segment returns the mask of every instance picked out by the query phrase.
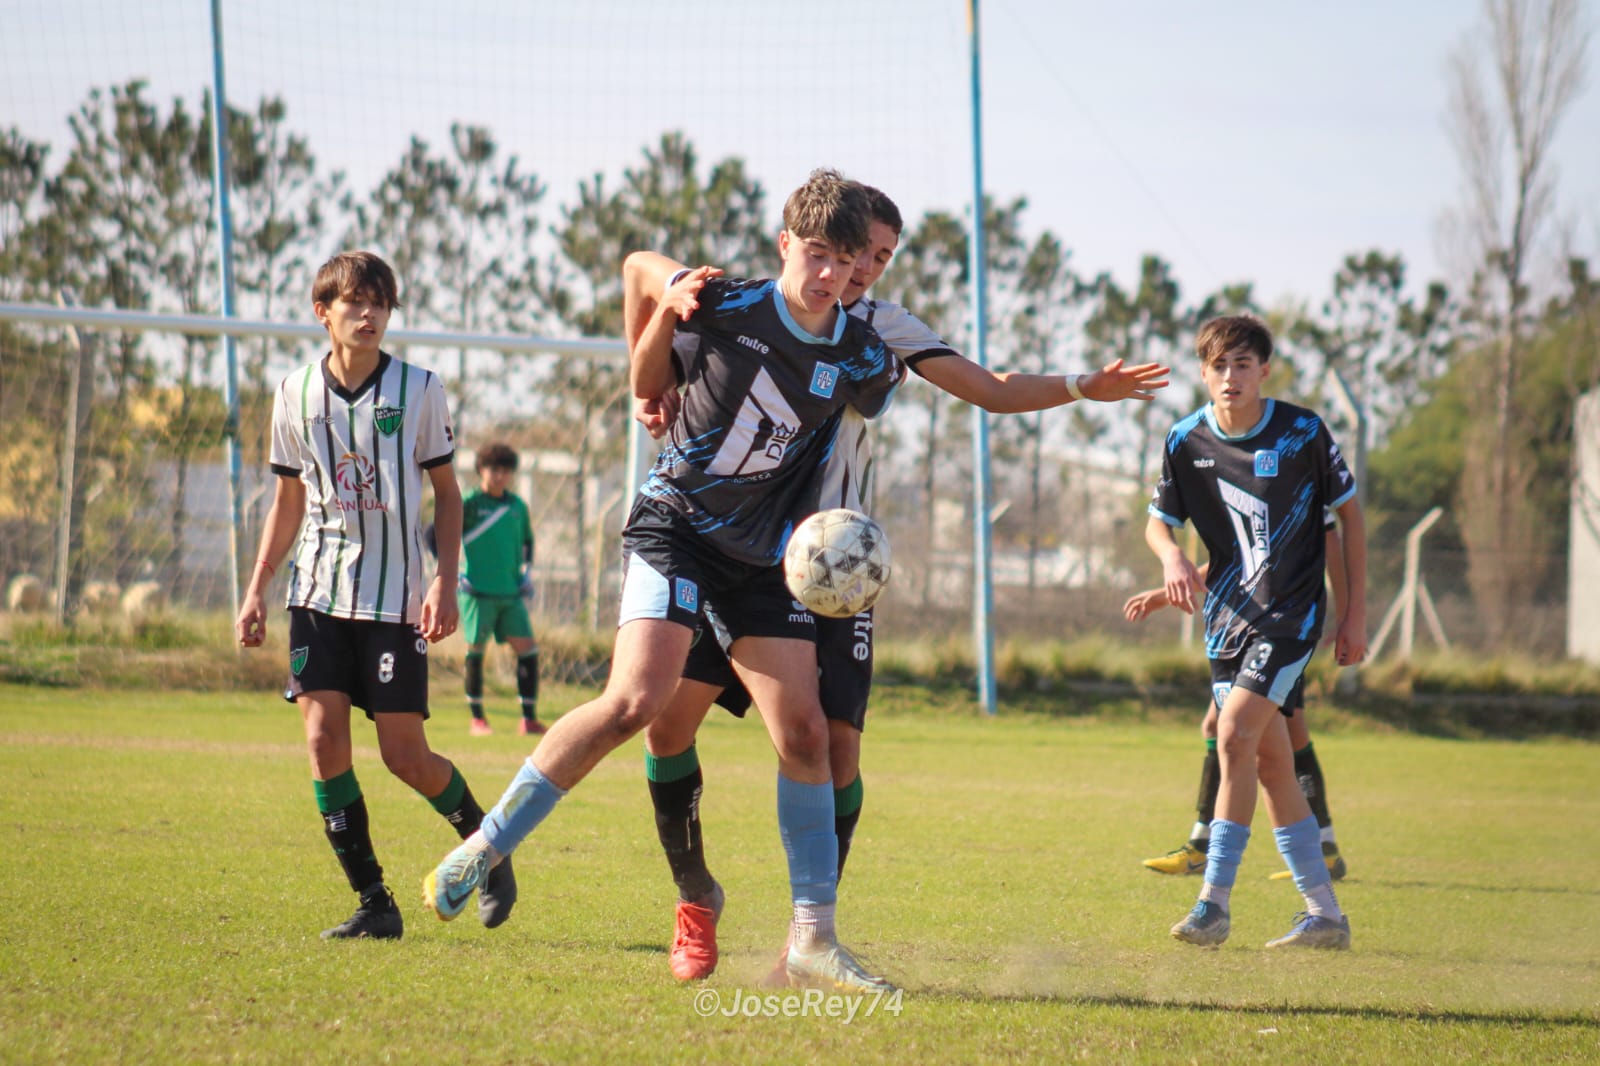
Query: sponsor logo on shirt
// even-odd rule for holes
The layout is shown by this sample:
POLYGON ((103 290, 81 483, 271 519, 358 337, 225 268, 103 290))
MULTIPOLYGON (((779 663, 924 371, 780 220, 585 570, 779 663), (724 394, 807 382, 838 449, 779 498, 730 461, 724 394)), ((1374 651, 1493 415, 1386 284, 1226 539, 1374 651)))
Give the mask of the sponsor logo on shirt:
POLYGON ((736 338, 738 343, 761 353, 762 354, 770 354, 770 349, 767 344, 759 340, 744 335, 740 335, 736 338))
POLYGON ((345 452, 337 462, 335 469, 335 479, 340 488, 348 492, 363 493, 371 490, 375 483, 375 469, 371 461, 357 453, 345 452))
POLYGON ((1198 458, 1193 461, 1194 468, 1213 468, 1216 464, 1214 458, 1198 458))

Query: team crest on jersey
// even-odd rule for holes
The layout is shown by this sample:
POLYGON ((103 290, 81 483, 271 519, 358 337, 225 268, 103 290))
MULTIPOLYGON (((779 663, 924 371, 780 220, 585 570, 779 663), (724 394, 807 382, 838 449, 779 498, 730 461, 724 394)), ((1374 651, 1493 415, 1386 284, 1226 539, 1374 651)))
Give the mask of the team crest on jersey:
POLYGON ((1264 450, 1254 452, 1254 465, 1255 475, 1259 477, 1276 477, 1279 470, 1279 453, 1275 450, 1264 450))
POLYGON ((834 393, 840 371, 837 366, 820 362, 815 365, 810 388, 811 393, 818 396, 831 399, 834 393))
POLYGON ((674 579, 674 600, 678 607, 684 610, 693 612, 698 611, 699 605, 697 584, 690 580, 680 577, 674 579))
POLYGON ((403 421, 404 408, 396 406, 381 406, 374 409, 374 422, 378 431, 387 437, 392 437, 400 427, 403 421))
POLYGON ((373 488, 375 481, 375 469, 370 460, 356 453, 348 452, 340 457, 335 468, 335 479, 339 486, 347 492, 364 493, 373 488))
POLYGON ((297 676, 302 672, 308 660, 309 654, 309 646, 304 646, 291 649, 289 661, 291 672, 297 676))

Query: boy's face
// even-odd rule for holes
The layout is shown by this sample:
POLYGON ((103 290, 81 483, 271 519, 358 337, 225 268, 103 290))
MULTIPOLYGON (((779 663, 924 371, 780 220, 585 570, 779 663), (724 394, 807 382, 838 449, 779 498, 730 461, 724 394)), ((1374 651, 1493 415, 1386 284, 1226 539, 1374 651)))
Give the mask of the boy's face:
POLYGON ((890 263, 898 244, 898 236, 892 227, 880 221, 874 220, 869 225, 869 243, 857 256, 843 298, 844 305, 849 306, 859 301, 879 279, 890 263))
POLYGON ((479 472, 481 489, 489 495, 498 497, 504 494, 509 488, 515 473, 514 468, 501 466, 490 466, 482 468, 479 472))
POLYGON ((855 265, 856 255, 817 238, 799 239, 784 229, 779 236, 779 249, 783 262, 781 288, 786 297, 799 303, 807 313, 817 314, 826 311, 841 300, 855 265))
POLYGON ((1252 414, 1262 401, 1261 388, 1270 370, 1270 363, 1262 360, 1250 349, 1242 347, 1225 353, 1202 367, 1202 376, 1214 407, 1232 414, 1252 414))
POLYGON ((376 353, 381 344, 391 312, 389 308, 377 294, 369 292, 344 293, 331 303, 314 303, 315 315, 328 331, 334 344, 355 351, 376 353))

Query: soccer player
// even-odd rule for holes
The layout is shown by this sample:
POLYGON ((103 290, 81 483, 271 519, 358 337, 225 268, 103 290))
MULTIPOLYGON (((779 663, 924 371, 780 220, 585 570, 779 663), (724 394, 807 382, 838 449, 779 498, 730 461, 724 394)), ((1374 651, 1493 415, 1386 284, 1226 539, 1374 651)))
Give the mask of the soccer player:
MULTIPOLYGON (((420 793, 465 838, 477 829, 483 814, 459 770, 426 742, 428 645, 455 631, 458 617, 455 589, 461 530, 461 498, 451 465, 454 445, 445 392, 434 373, 394 358, 380 349, 390 315, 400 303, 393 271, 382 259, 366 251, 335 255, 318 270, 312 289, 314 314, 328 331, 331 350, 321 359, 286 376, 274 395, 269 463, 277 478, 254 569, 234 627, 242 647, 261 646, 268 622, 263 593, 285 552, 294 551, 288 577, 289 684, 286 695, 302 712, 315 795, 330 843, 360 903, 350 919, 322 933, 323 938, 400 938, 404 925, 373 849, 365 801, 353 767, 350 711, 359 706, 374 723, 384 764, 395 776, 420 793), (438 575, 423 588, 420 512, 424 472, 435 495, 438 575)), ((507 866, 486 888, 478 910, 485 926, 496 927, 508 918, 517 895, 514 875, 507 866)))
POLYGON ((509 645, 516 658, 516 674, 521 710, 518 732, 522 735, 541 735, 546 729, 538 720, 539 655, 525 599, 533 592, 528 568, 533 562, 534 539, 527 505, 508 489, 518 465, 518 454, 505 443, 496 442, 484 446, 475 454, 479 486, 463 498, 463 571, 458 589, 462 632, 468 646, 465 661, 465 693, 471 715, 471 732, 482 737, 493 733, 483 709, 483 672, 486 646, 491 638, 509 645))
MULTIPOLYGON (((694 646, 671 705, 646 729, 646 775, 655 811, 658 835, 678 889, 674 938, 668 961, 674 975, 685 980, 708 977, 718 963, 715 930, 725 896, 706 865, 699 809, 703 775, 694 745, 697 730, 714 701, 741 717, 750 704, 750 694, 734 675, 713 624, 694 646)), ((1154 363, 1125 368, 1119 360, 1094 373, 1074 376, 994 373, 963 357, 901 305, 865 296, 892 260, 904 224, 896 204, 878 189, 863 186, 871 210, 870 241, 857 258, 843 298, 849 313, 871 324, 898 360, 946 392, 993 412, 1022 412, 1051 408, 1084 398, 1108 402, 1130 398, 1148 400, 1154 390, 1165 387, 1167 369, 1154 363)), ((835 807, 834 822, 841 875, 862 810, 864 787, 859 771, 861 741, 871 683, 873 648, 873 615, 871 609, 849 619, 816 618, 821 702, 827 721, 835 807)), ((861 511, 870 494, 871 459, 866 420, 847 408, 830 463, 823 472, 817 508, 846 507, 861 511)), ((656 435, 670 421, 677 397, 671 393, 641 406, 640 420, 656 435)), ((624 299, 637 302, 641 294, 629 292, 624 299)), ((626 314, 631 327, 638 316, 626 314)))
POLYGON ((603 757, 649 723, 663 709, 674 691, 705 604, 712 604, 730 632, 734 668, 757 698, 779 754, 778 822, 788 860, 796 935, 786 971, 797 984, 861 991, 888 990, 889 982, 866 971, 838 941, 835 926, 837 847, 825 720, 819 703, 812 615, 795 609, 780 572, 782 550, 821 465, 834 446, 838 413, 848 404, 869 415, 881 412, 898 380, 897 365, 872 330, 839 306, 858 252, 867 244, 867 211, 859 187, 832 171, 818 170, 787 199, 778 244, 784 267, 778 280, 726 280, 711 266, 672 274, 648 256, 631 255, 624 264, 625 286, 650 295, 631 347, 631 382, 636 398, 660 397, 680 376, 687 387, 668 441, 634 503, 623 537, 626 568, 611 673, 602 695, 556 720, 476 834, 444 860, 424 884, 425 901, 443 919, 452 919, 499 858, 510 853, 603 757), (698 338, 690 356, 674 355, 673 334, 680 327, 698 338))
POLYGON ((1289 932, 1267 947, 1349 948, 1351 936, 1320 849, 1318 828, 1296 779, 1283 708, 1317 644, 1325 619, 1323 518, 1331 508, 1340 520, 1348 602, 1335 634, 1335 656, 1341 666, 1359 662, 1366 652, 1364 523, 1353 477, 1325 424, 1312 411, 1261 395, 1273 349, 1272 334, 1259 320, 1244 315, 1215 318, 1202 325, 1195 341, 1210 402, 1168 431, 1145 540, 1163 564, 1163 588, 1172 606, 1191 614, 1203 587, 1206 645, 1219 717, 1220 783, 1203 884, 1192 912, 1170 930, 1174 937, 1201 946, 1220 945, 1228 937, 1230 894, 1249 835, 1260 783, 1278 846, 1307 905, 1289 932), (1178 543, 1173 530, 1192 520, 1209 554, 1208 589, 1178 543))
MULTIPOLYGON (((1318 823, 1322 853, 1334 881, 1343 880, 1348 868, 1340 852, 1327 803, 1324 776, 1310 737, 1304 711, 1304 679, 1292 691, 1285 708, 1297 781, 1318 823)), ((1144 860, 1142 865, 1156 872, 1171 875, 1200 874, 1204 869, 1220 779, 1220 762, 1217 750, 1217 704, 1209 701, 1201 727, 1207 750, 1203 764, 1196 809, 1198 817, 1185 844, 1161 856, 1144 860)), ((1343 594, 1342 546, 1331 514, 1327 520, 1325 550, 1331 582, 1334 618, 1343 618, 1343 594)), ((1131 622, 1141 621, 1155 611, 1169 606, 1164 588, 1153 588, 1134 595, 1124 603, 1124 616, 1131 622)), ((1281 880, 1292 876, 1287 870, 1272 874, 1270 879, 1281 880)), ((1201 566, 1197 571, 1203 582, 1208 566, 1201 566)))

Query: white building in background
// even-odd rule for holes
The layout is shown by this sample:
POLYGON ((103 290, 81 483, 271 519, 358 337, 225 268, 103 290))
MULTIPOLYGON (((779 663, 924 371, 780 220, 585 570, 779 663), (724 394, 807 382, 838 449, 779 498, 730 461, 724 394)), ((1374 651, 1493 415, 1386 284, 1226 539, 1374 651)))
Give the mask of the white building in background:
POLYGON ((1600 665, 1600 388, 1578 398, 1575 409, 1574 426, 1575 471, 1571 490, 1567 651, 1569 656, 1600 665))

